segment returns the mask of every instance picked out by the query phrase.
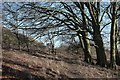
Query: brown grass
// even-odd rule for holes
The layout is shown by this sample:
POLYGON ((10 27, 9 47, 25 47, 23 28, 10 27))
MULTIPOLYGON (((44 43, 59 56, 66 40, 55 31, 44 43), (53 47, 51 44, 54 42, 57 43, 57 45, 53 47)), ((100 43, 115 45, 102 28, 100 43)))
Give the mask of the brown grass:
POLYGON ((15 78, 19 80, 32 80, 34 78, 36 80, 42 79, 46 79, 47 80, 48 78, 54 80, 60 78, 58 79, 64 78, 66 80, 66 78, 115 78, 120 77, 119 72, 118 70, 112 70, 104 68, 102 68, 98 66, 91 65, 84 62, 82 56, 79 54, 67 53, 68 52, 52 54, 44 53, 33 53, 29 54, 26 52, 22 51, 18 51, 14 50, 14 51, 3 50, 3 65, 2 63, 3 69, 3 77, 6 77, 11 78, 11 77, 15 78))

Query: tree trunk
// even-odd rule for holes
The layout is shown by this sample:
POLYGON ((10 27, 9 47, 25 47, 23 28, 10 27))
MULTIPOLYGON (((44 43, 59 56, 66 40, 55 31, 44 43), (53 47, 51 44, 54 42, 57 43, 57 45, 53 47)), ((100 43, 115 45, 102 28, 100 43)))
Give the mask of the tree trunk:
POLYGON ((84 52, 84 61, 88 63, 91 63, 92 62, 91 58, 92 60, 91 56, 90 47, 90 43, 88 39, 87 40, 88 36, 88 33, 87 32, 83 32, 82 35, 82 37, 79 36, 81 35, 78 35, 80 42, 82 48, 84 52))
POLYGON ((120 66, 120 52, 119 54, 118 49, 116 49, 116 64, 120 66))
POLYGON ((83 40, 79 33, 77 33, 77 35, 79 39, 80 46, 83 50, 84 47, 83 40))
POLYGON ((83 51, 84 49, 84 55, 85 53, 84 57, 84 61, 88 62, 86 63, 91 63, 91 56, 90 47, 90 43, 88 39, 88 32, 86 31, 87 25, 86 16, 84 15, 85 11, 85 8, 83 3, 81 3, 81 8, 82 6, 83 12, 80 14, 82 14, 83 24, 83 30, 81 35, 82 35, 83 42, 84 46, 83 51))
POLYGON ((110 63, 112 68, 114 68, 116 64, 115 60, 116 58, 115 59, 116 54, 116 50, 115 39, 115 25, 113 25, 112 27, 111 25, 111 29, 110 42, 110 63))
POLYGON ((91 63, 91 56, 90 47, 90 43, 88 39, 87 40, 88 36, 88 33, 87 32, 83 32, 83 36, 84 48, 85 56, 84 60, 89 63, 91 63))
POLYGON ((111 5, 112 5, 111 8, 112 21, 111 26, 110 41, 110 67, 112 68, 116 68, 116 51, 117 49, 116 50, 117 46, 117 37, 116 39, 117 34, 116 36, 117 31, 115 30, 117 30, 116 19, 116 6, 117 6, 116 2, 112 2, 111 5))
POLYGON ((120 66, 120 54, 118 50, 118 40, 119 34, 118 27, 117 25, 116 32, 116 44, 115 42, 116 50, 116 64, 120 66))
POLYGON ((14 34, 16 34, 16 37, 18 41, 18 49, 21 50, 21 41, 19 36, 18 31, 14 34))
POLYGON ((93 36, 93 37, 95 44, 96 51, 97 59, 97 64, 103 67, 105 67, 107 62, 106 55, 105 54, 105 50, 103 44, 103 40, 100 33, 99 27, 98 25, 94 31, 93 36))
POLYGON ((104 47, 103 40, 101 36, 100 29, 100 25, 99 21, 100 17, 100 2, 96 2, 96 4, 97 12, 95 8, 94 10, 94 8, 89 2, 88 7, 90 13, 91 19, 92 17, 92 21, 93 35, 93 39, 95 43, 96 52, 97 58, 97 64, 101 66, 101 67, 105 67, 107 62, 106 55, 105 56, 105 51, 104 47))

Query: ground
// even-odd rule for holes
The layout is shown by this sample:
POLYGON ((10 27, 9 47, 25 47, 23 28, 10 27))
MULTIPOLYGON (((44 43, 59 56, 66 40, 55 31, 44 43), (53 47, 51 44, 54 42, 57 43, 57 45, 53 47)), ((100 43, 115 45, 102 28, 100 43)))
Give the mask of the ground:
POLYGON ((76 54, 65 52, 63 53, 59 52, 55 54, 49 54, 46 52, 41 51, 37 52, 33 51, 35 52, 28 53, 24 51, 12 50, 4 50, 3 48, 2 54, 3 58, 2 56, 2 75, 0 78, 1 78, 4 80, 39 80, 54 80, 58 79, 62 80, 66 80, 70 78, 85 78, 83 79, 92 78, 116 78, 116 80, 120 78, 120 67, 117 68, 117 70, 113 70, 105 68, 101 68, 101 67, 95 65, 91 65, 84 62, 82 57, 84 56, 81 54, 76 54))

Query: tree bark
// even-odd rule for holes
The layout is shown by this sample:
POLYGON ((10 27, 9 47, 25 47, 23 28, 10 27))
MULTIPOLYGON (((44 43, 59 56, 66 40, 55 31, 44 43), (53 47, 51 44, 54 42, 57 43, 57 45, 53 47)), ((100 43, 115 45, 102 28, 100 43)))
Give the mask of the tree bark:
POLYGON ((90 43, 88 39, 87 39, 88 37, 88 33, 87 32, 83 32, 83 36, 84 48, 85 58, 84 59, 87 63, 91 63, 91 61, 92 63, 91 58, 90 45, 90 43))
POLYGON ((86 31, 87 25, 87 21, 85 20, 87 20, 85 15, 84 14, 85 12, 84 5, 85 4, 81 3, 81 7, 83 10, 83 12, 81 13, 83 21, 83 30, 81 35, 82 35, 83 42, 84 46, 83 50, 84 52, 84 61, 88 63, 91 63, 91 56, 90 47, 90 43, 88 39, 88 32, 86 31))
POLYGON ((103 44, 103 40, 101 36, 100 31, 98 28, 100 26, 96 26, 96 29, 94 31, 93 37, 95 44, 96 51, 97 59, 97 64, 103 67, 105 67, 107 63, 105 52, 105 50, 103 44))
POLYGON ((116 31, 117 27, 116 22, 116 4, 117 6, 116 2, 111 2, 111 10, 112 20, 111 27, 110 40, 110 67, 112 68, 116 68, 116 52, 117 48, 116 50, 117 46, 117 42, 116 38, 117 40, 116 35, 116 31))
POLYGON ((117 25, 116 32, 116 42, 115 40, 116 44, 115 42, 116 50, 116 57, 115 55, 116 60, 116 64, 120 66, 120 54, 118 50, 118 39, 119 35, 117 34, 119 34, 118 27, 117 25))
POLYGON ((18 49, 21 50, 21 42, 18 31, 15 33, 15 34, 18 41, 18 49))
POLYGON ((97 64, 101 66, 101 67, 105 67, 107 63, 107 59, 106 58, 104 46, 102 36, 101 38, 100 27, 100 21, 99 23, 100 15, 100 2, 96 2, 96 4, 91 5, 90 3, 86 3, 86 7, 88 8, 92 21, 91 20, 93 31, 93 39, 95 43, 96 52, 97 58, 97 64), (94 8, 95 6, 96 8, 97 9, 94 8))
MULTIPOLYGON (((116 49, 116 57, 115 55, 116 61, 116 65, 119 65, 120 67, 120 52, 119 54, 117 47, 116 49)), ((116 46, 117 46, 117 45, 116 44, 116 46)))
POLYGON ((87 33, 83 32, 82 34, 82 38, 78 33, 79 40, 82 48, 84 52, 84 61, 88 63, 91 63, 92 61, 90 49, 90 43, 88 39, 87 40, 88 36, 88 33, 86 32, 87 33))

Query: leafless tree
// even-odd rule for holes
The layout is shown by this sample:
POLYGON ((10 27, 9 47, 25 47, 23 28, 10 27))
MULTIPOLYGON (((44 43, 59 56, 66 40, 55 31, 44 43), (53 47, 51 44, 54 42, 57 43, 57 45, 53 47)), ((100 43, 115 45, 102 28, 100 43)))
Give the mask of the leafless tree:
MULTIPOLYGON (((107 12, 110 7, 110 5, 108 5, 103 8, 102 9, 101 5, 103 6, 101 2, 67 2, 58 2, 60 3, 51 2, 45 3, 47 2, 41 3, 30 2, 32 3, 26 2, 28 3, 18 3, 19 7, 14 11, 14 9, 8 7, 11 6, 8 4, 9 6, 5 6, 5 10, 7 15, 9 14, 13 15, 17 13, 20 15, 17 18, 18 23, 19 21, 19 25, 17 25, 17 28, 21 29, 25 29, 32 34, 33 34, 36 39, 48 35, 49 31, 52 31, 53 37, 58 36, 64 35, 65 36, 67 35, 72 36, 74 33, 77 37, 78 36, 80 43, 83 49, 85 58, 84 59, 86 62, 91 63, 92 61, 90 47, 90 40, 89 35, 93 36, 93 40, 95 44, 97 59, 97 64, 104 67, 107 63, 104 46, 103 39, 101 33, 104 28, 112 22, 107 22, 106 24, 102 25, 102 29, 101 26, 101 24, 103 20, 105 14, 108 14, 108 12, 107 12)), ((7 17, 4 19, 6 23, 9 23, 9 25, 13 24, 12 21, 11 23, 7 17)), ((15 16, 11 16, 13 17, 15 16)))

